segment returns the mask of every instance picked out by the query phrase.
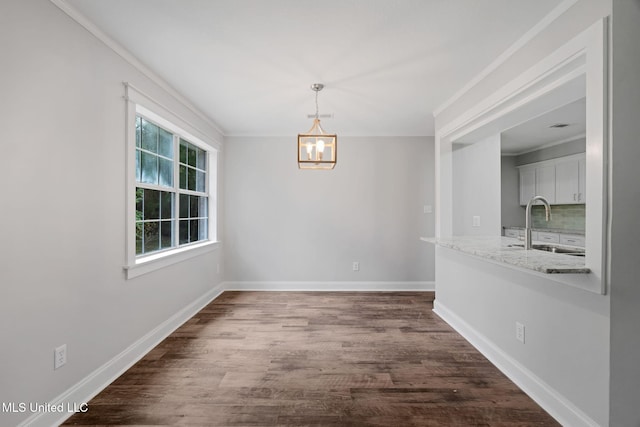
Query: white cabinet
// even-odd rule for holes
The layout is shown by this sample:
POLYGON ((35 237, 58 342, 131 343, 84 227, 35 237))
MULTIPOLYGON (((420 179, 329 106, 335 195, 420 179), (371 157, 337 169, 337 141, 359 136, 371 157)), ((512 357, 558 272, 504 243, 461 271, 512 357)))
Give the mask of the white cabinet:
MULTIPOLYGON (((545 243, 567 245, 579 247, 585 247, 585 236, 578 234, 566 234, 562 232, 550 231, 532 231, 532 241, 536 243, 545 243)), ((521 227, 514 228, 506 227, 504 231, 504 236, 524 240, 524 229, 521 227)))
POLYGON ((537 195, 543 196, 550 204, 556 203, 555 184, 556 177, 555 170, 555 165, 551 164, 544 164, 536 167, 536 189, 537 195))
POLYGON ((553 165, 533 165, 529 166, 524 166, 519 168, 520 189, 520 205, 527 205, 529 201, 533 196, 537 195, 545 197, 549 203, 555 203, 555 169, 553 165))
MULTIPOLYGON (((504 233, 505 237, 517 238, 521 240, 524 240, 524 229, 522 228, 506 228, 504 233)), ((532 239, 537 241, 538 237, 538 232, 536 231, 532 231, 532 239)))
POLYGON ((518 238, 520 235, 520 231, 522 230, 514 229, 505 229, 505 234, 504 232, 505 237, 518 238))
POLYGON ((558 159, 555 166, 556 172, 556 181, 555 185, 556 193, 556 204, 572 204, 585 203, 586 197, 586 189, 585 184, 586 174, 585 172, 586 160, 584 155, 579 155, 558 159))
POLYGON ((560 236, 560 243, 562 244, 581 247, 585 247, 585 236, 580 235, 562 234, 560 236))
POLYGON ((545 232, 539 231, 538 234, 538 240, 542 242, 551 243, 559 243, 560 241, 560 235, 557 233, 549 232, 545 232))
POLYGON ((526 205, 533 196, 536 195, 536 180, 535 167, 523 167, 519 169, 520 185, 520 205, 526 205))
POLYGON ((586 159, 584 153, 518 167, 520 180, 520 205, 526 205, 533 195, 539 195, 545 197, 550 204, 584 204, 586 200, 586 159))
POLYGON ((586 203, 586 155, 579 156, 579 194, 578 199, 579 203, 586 203))

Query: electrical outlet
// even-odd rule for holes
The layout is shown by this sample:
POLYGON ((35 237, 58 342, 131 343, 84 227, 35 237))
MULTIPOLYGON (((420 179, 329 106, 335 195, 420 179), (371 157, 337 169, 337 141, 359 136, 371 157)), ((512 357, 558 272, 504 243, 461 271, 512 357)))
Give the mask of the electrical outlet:
POLYGON ((480 227, 480 216, 473 216, 472 222, 472 226, 475 227, 480 227))
POLYGON ((359 262, 355 261, 352 263, 352 267, 353 271, 359 271, 359 262))
POLYGON ((66 344, 64 344, 54 349, 54 370, 56 370, 60 368, 66 364, 67 360, 67 348, 66 344))
POLYGON ((525 342, 525 327, 522 323, 518 322, 516 322, 516 339, 522 343, 524 344, 525 342))

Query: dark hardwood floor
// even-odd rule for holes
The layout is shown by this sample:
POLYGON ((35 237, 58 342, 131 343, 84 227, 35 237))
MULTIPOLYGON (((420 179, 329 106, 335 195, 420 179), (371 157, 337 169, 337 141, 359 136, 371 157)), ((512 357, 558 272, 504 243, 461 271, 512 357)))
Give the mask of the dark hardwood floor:
POLYGON ((91 401, 88 412, 75 414, 63 425, 212 426, 558 426, 556 422, 432 311, 433 293, 287 292, 225 292, 186 323, 91 401))

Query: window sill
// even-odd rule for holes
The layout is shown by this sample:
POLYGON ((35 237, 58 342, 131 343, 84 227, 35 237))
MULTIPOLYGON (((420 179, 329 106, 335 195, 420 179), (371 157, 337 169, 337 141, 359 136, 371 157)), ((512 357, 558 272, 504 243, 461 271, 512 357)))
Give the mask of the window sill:
POLYGON ((199 243, 138 258, 134 264, 124 266, 126 280, 131 279, 142 275, 191 258, 216 250, 222 244, 218 241, 206 241, 208 242, 199 243))

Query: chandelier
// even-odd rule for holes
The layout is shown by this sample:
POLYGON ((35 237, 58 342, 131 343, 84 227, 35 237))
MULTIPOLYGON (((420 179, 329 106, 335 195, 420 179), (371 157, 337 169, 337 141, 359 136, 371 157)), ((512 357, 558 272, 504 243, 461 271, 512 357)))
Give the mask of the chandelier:
POLYGON ((328 134, 321 128, 318 111, 318 92, 324 88, 324 85, 320 83, 311 84, 311 88, 315 93, 315 103, 316 109, 315 116, 312 127, 305 134, 298 134, 298 165, 300 169, 332 169, 335 167, 337 155, 337 134, 328 134))

